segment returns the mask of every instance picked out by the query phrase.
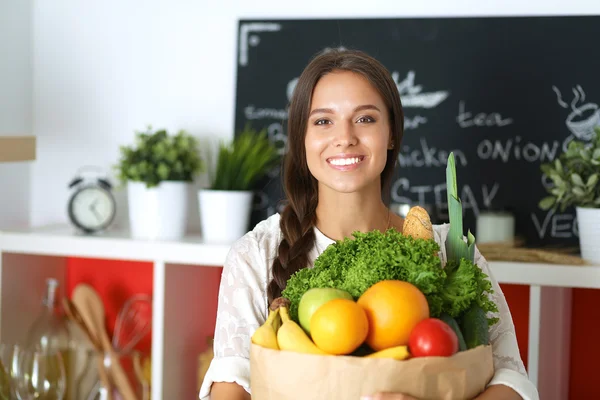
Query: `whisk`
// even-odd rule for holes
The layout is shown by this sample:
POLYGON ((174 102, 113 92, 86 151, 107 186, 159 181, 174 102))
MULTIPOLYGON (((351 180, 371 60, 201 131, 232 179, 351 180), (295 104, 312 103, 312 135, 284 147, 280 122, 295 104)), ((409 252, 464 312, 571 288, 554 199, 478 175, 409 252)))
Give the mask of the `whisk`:
POLYGON ((116 350, 126 354, 134 348, 145 336, 151 330, 152 322, 152 300, 151 296, 143 294, 137 294, 127 300, 121 309, 117 317, 113 338, 113 346, 116 350))

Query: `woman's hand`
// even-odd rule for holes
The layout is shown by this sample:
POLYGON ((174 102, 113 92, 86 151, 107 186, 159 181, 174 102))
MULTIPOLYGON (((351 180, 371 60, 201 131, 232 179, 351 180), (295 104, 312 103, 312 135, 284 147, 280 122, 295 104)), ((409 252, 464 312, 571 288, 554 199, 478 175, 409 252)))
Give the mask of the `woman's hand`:
MULTIPOLYGON (((475 398, 475 400, 487 400, 498 399, 509 400, 507 399, 516 400, 522 400, 521 396, 511 388, 504 385, 494 385, 487 388, 485 391, 475 398)), ((373 395, 362 396, 360 400, 419 400, 411 396, 399 393, 387 393, 381 392, 373 395)))
POLYGON ((362 396, 360 400, 417 400, 417 399, 411 396, 399 393, 387 393, 382 392, 372 395, 370 395, 362 396))

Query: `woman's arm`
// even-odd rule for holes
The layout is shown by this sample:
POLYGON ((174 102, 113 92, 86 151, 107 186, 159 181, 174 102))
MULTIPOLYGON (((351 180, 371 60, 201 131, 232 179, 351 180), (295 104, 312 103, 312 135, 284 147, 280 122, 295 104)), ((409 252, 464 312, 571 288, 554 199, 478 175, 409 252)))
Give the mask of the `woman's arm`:
POLYGON ((212 384, 211 393, 211 400, 251 400, 250 394, 243 388, 239 385, 235 383, 217 382, 212 384))
POLYGON ((494 293, 490 296, 499 308, 498 316, 500 320, 490 329, 490 341, 492 345, 495 373, 488 387, 477 399, 516 399, 539 400, 539 395, 537 389, 528 378, 524 365, 521 359, 514 326, 511 313, 499 283, 495 279, 489 267, 487 261, 476 246, 474 261, 490 279, 494 293), (509 385, 515 388, 513 390, 509 385))
POLYGON ((267 270, 261 248, 254 235, 250 232, 232 246, 224 264, 219 291, 214 340, 214 357, 204 378, 199 395, 200 400, 250 399, 241 395, 250 390, 250 346, 252 333, 265 321, 268 307, 266 294, 267 270), (214 396, 215 390, 223 392, 214 396))
POLYGON ((488 387, 485 391, 473 400, 522 400, 522 397, 510 387, 503 385, 493 385, 488 387))

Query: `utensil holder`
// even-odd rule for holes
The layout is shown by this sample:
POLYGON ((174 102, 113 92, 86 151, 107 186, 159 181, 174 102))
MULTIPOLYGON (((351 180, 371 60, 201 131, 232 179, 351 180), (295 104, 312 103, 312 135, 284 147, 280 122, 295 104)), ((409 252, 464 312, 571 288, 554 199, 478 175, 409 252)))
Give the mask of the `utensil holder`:
POLYGON ((119 392, 114 382, 114 363, 118 362, 125 373, 128 380, 136 395, 136 400, 150 400, 150 384, 144 379, 141 366, 143 357, 142 354, 136 351, 125 353, 113 352, 112 356, 108 353, 97 353, 99 373, 98 374, 100 378, 88 396, 86 400, 124 400, 123 396, 119 392))

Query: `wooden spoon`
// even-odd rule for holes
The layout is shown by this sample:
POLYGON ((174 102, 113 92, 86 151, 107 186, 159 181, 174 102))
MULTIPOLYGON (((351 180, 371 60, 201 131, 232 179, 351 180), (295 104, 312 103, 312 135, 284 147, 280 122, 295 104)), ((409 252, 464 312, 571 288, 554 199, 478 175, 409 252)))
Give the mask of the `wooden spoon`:
POLYGON ((118 390, 125 400, 137 400, 137 397, 126 374, 121 365, 112 346, 105 327, 105 311, 103 303, 98 294, 92 287, 86 284, 78 284, 75 288, 72 295, 72 301, 78 309, 82 318, 93 333, 99 340, 105 353, 111 357, 111 370, 110 372, 118 390))
POLYGON ((71 300, 64 296, 63 301, 63 307, 68 317, 76 323, 83 331, 99 354, 98 357, 98 372, 103 386, 107 392, 106 399, 112 400, 112 386, 105 367, 103 361, 104 350, 102 345, 94 333, 96 332, 89 327, 76 306, 71 300))
POLYGON ((72 301, 65 296, 63 299, 63 307, 68 318, 75 322, 82 330, 97 351, 102 352, 103 348, 97 337, 96 337, 94 333, 86 323, 80 313, 78 309, 72 301))

